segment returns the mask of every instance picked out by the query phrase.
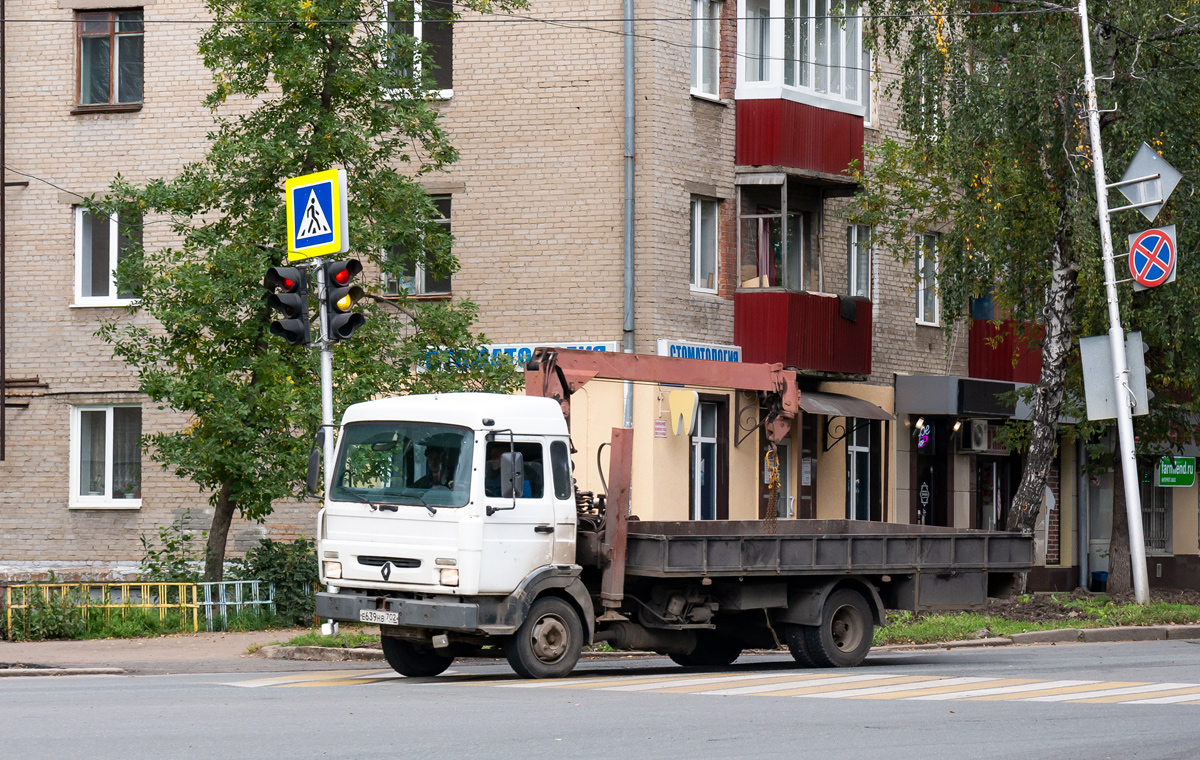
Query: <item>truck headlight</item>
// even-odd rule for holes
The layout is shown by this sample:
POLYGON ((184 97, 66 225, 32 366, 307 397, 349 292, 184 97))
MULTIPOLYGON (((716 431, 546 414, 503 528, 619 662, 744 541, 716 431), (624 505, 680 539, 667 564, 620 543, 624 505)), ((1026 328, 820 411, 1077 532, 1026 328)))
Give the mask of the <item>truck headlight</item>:
POLYGON ((340 561, 325 561, 324 564, 325 574, 326 578, 333 579, 340 579, 342 576, 342 567, 340 561))
POLYGON ((459 570, 456 568, 442 568, 440 571, 440 584, 446 586, 459 586, 459 570))

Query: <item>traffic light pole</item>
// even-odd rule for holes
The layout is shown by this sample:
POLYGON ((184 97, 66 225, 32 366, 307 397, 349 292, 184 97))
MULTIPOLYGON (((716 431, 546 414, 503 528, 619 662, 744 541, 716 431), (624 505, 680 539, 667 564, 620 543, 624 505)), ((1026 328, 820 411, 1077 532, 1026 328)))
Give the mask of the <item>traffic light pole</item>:
POLYGON ((313 266, 309 269, 316 272, 318 291, 320 338, 321 424, 324 435, 323 467, 325 492, 327 497, 331 486, 334 449, 333 424, 332 355, 332 343, 330 331, 330 315, 326 298, 328 285, 323 259, 314 259, 313 266))
POLYGON ((1120 458, 1124 480, 1133 583, 1137 603, 1144 604, 1148 602, 1148 579, 1132 418, 1133 395, 1130 389, 1123 329, 1121 325, 1107 195, 1109 188, 1106 182, 1100 133, 1100 121, 1090 47, 1090 32, 1086 0, 1079 0, 1078 11, 1081 19, 1086 92, 1093 163, 1110 327, 1109 334, 1116 390, 1120 458))

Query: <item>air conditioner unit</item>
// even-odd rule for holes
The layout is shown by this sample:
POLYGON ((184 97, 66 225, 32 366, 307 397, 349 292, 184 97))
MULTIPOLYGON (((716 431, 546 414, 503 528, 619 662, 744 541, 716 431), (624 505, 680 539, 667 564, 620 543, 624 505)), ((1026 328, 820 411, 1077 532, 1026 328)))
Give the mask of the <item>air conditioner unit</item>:
POLYGON ((965 451, 976 452, 988 451, 989 447, 988 442, 988 421, 984 419, 972 419, 962 432, 961 448, 965 451))

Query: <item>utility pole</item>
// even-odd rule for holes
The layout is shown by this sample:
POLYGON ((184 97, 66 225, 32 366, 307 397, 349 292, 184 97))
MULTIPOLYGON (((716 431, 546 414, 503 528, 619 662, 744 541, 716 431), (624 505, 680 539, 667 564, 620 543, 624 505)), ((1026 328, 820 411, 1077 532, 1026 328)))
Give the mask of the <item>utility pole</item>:
POLYGON ((1090 31, 1086 0, 1079 0, 1078 11, 1081 21, 1086 94, 1097 201, 1110 328, 1109 335, 1116 390, 1120 459, 1124 480, 1133 583, 1137 604, 1148 603, 1148 576, 1147 571, 1132 417, 1133 395, 1130 389, 1123 329, 1121 325, 1107 194, 1111 186, 1106 183, 1100 132, 1100 119, 1090 51, 1090 31))
POLYGON ((330 328, 330 318, 327 295, 330 284, 326 282, 326 272, 323 260, 319 258, 314 261, 311 270, 316 272, 318 291, 320 338, 319 342, 320 354, 321 410, 321 428, 324 432, 323 466, 325 493, 327 498, 331 487, 334 449, 333 424, 332 359, 332 336, 330 328))

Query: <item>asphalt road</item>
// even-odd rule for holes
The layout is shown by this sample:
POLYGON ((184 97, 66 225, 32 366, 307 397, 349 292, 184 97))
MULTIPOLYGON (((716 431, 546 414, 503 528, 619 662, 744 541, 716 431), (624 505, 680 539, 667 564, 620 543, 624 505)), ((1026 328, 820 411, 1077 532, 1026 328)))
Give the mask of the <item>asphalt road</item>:
POLYGON ((1193 758, 1200 757, 1200 645, 1185 641, 876 653, 854 670, 798 670, 783 655, 752 656, 721 670, 684 670, 661 658, 585 661, 568 681, 518 681, 503 662, 465 662, 436 679, 404 679, 386 670, 364 667, 267 673, 0 678, 0 745, 11 758, 540 758, 836 758, 1193 758))

